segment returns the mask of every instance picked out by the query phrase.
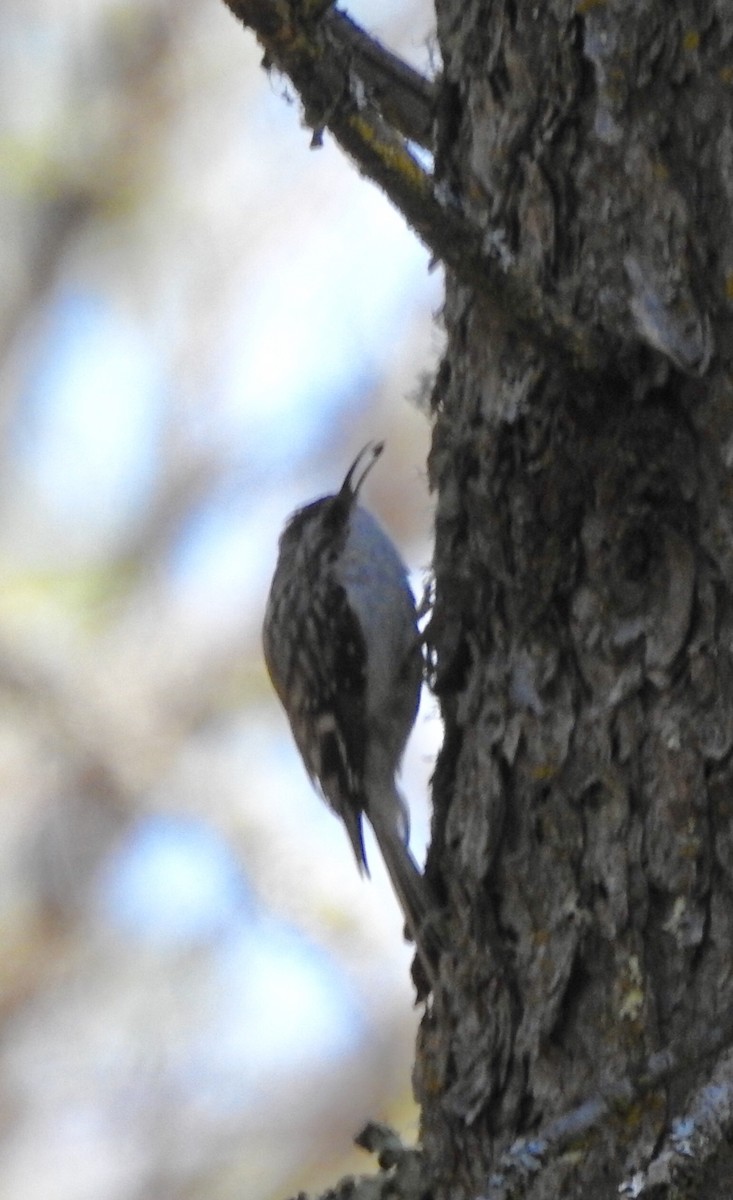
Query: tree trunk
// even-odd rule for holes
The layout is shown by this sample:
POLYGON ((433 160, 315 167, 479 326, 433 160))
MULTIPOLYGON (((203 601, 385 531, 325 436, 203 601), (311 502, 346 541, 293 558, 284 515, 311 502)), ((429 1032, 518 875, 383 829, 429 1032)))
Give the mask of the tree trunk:
POLYGON ((437 30, 445 70, 433 89, 366 43, 344 15, 313 3, 286 10, 265 0, 228 0, 300 90, 317 137, 325 127, 386 190, 447 268, 446 352, 435 383, 431 481, 437 493, 434 608, 429 634, 434 681, 445 721, 445 741, 436 769, 430 874, 444 897, 448 946, 420 1038, 414 1084, 423 1108, 423 1188, 441 1198, 678 1196, 728 1199, 733 1193, 733 885, 733 655, 733 491, 728 470, 733 446, 732 316, 733 292, 733 5, 725 0, 545 0, 437 0, 437 30), (435 103, 434 177, 410 158, 406 138, 427 143, 435 103))
POLYGON ((435 433, 430 470, 438 496, 432 648, 446 734, 435 778, 436 839, 430 865, 444 883, 451 944, 432 1018, 424 1022, 416 1080, 424 1111, 423 1142, 439 1195, 505 1196, 510 1183, 528 1198, 616 1196, 625 1181, 631 1194, 677 1195, 672 1180, 687 1179, 685 1196, 730 1197, 733 1191, 730 1144, 732 1059, 724 1033, 708 1042, 733 1002, 732 775, 733 717, 733 509, 729 465, 733 412, 730 372, 733 281, 733 5, 662 0, 531 4, 505 0, 438 0, 438 32, 444 63, 436 171, 465 203, 509 268, 615 347, 615 361, 594 372, 516 332, 516 323, 449 272, 445 311, 448 345, 434 391, 435 433), (616 1112, 564 1138, 523 1163, 499 1158, 519 1135, 531 1136, 587 1100, 614 1095, 616 1112), (667 1048, 676 1068, 644 1081, 651 1054, 667 1048))

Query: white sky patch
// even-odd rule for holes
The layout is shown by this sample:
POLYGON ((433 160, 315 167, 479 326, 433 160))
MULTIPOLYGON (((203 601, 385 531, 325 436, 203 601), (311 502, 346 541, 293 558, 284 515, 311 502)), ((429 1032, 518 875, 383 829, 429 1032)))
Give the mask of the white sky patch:
POLYGON ((19 459, 57 517, 82 523, 92 529, 116 524, 135 514, 153 482, 160 413, 160 373, 142 332, 103 299, 87 292, 62 294, 50 318, 48 336, 31 385, 27 411, 17 435, 19 459))
POLYGON ((378 191, 361 187, 332 223, 311 231, 300 243, 290 234, 277 254, 268 257, 249 285, 238 312, 234 314, 223 355, 220 387, 234 427, 240 425, 245 436, 256 441, 259 461, 288 462, 299 442, 312 441, 313 435, 359 383, 379 377, 381 361, 402 338, 412 312, 431 295, 438 302, 439 282, 428 275, 428 255, 378 191))

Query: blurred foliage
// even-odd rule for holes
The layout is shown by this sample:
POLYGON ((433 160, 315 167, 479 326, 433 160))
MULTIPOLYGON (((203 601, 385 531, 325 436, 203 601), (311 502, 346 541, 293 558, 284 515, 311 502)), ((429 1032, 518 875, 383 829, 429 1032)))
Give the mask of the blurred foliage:
MULTIPOLYGON (((390 445, 369 497, 418 567, 426 562, 429 515, 422 474, 429 429, 405 398, 436 352, 431 316, 439 285, 397 220, 329 146, 312 156, 294 110, 260 69, 257 46, 213 0, 9 4, 0 11, 4 55, 0 64, 0 348, 0 863, 0 1199, 285 1195, 322 1176, 368 1114, 407 1120, 413 1018, 398 914, 385 888, 360 885, 340 830, 308 790, 262 671, 257 631, 281 520, 292 506, 336 482, 358 444, 378 432, 390 445)), ((379 28, 390 44, 423 59, 429 11, 408 4, 379 28)), ((436 730, 428 720, 406 771, 411 788, 424 793, 436 730)))

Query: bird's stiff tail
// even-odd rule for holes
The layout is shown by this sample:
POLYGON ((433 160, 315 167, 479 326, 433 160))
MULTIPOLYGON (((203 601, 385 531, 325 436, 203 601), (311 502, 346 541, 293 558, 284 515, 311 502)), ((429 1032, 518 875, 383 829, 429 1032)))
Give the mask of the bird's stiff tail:
POLYGON ((414 942, 431 986, 435 984, 439 956, 442 946, 438 923, 439 905, 427 880, 420 871, 393 818, 382 819, 379 813, 370 812, 369 816, 394 890, 402 910, 408 931, 414 942))

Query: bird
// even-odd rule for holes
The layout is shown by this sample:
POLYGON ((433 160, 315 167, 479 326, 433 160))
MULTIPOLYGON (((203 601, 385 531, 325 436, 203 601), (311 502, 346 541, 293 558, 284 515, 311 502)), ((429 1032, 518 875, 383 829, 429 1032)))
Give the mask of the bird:
POLYGON ((363 837, 363 817, 370 822, 407 926, 432 983, 439 944, 436 935, 434 894, 409 849, 409 813, 395 781, 405 746, 417 716, 423 673, 423 655, 415 603, 401 555, 374 516, 359 503, 360 488, 385 447, 382 441, 368 443, 353 460, 338 491, 301 506, 289 517, 280 536, 278 557, 267 601, 263 626, 263 650, 268 673, 289 721, 292 734, 309 777, 329 807, 343 822, 360 872, 369 875, 363 837))

